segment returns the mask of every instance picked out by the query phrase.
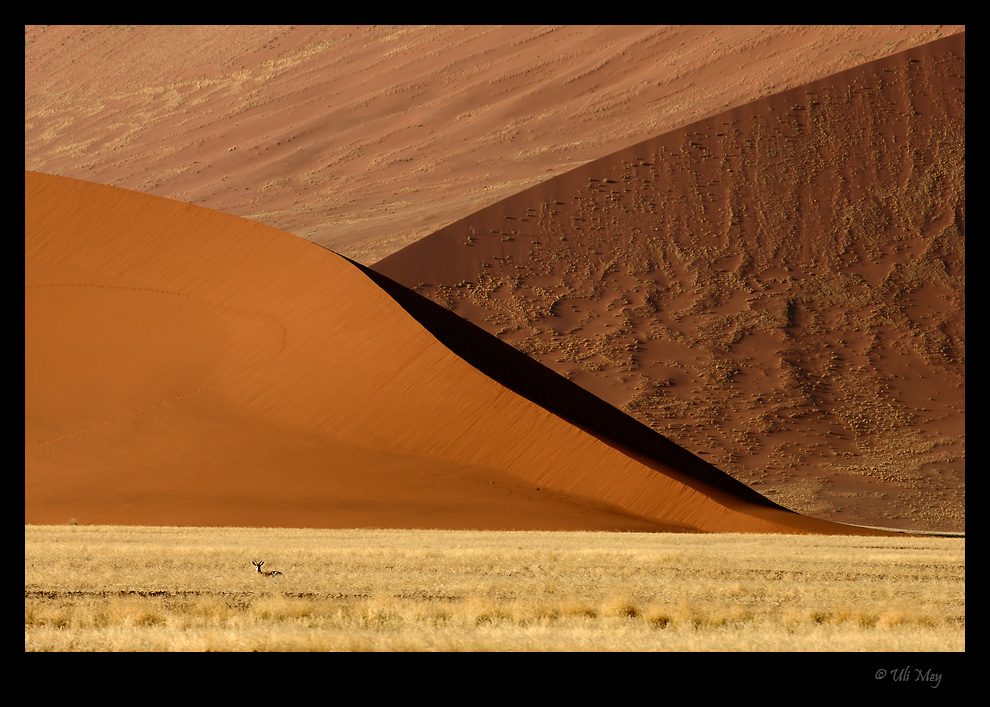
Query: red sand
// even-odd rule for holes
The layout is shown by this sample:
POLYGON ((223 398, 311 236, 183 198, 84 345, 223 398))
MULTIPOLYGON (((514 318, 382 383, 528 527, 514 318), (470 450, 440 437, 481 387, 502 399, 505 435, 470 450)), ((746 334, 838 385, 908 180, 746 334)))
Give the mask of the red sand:
POLYGON ((962 25, 798 26, 374 26, 25 26, 25 169, 84 179, 177 199, 257 220, 301 236, 368 265, 434 231, 529 186, 661 133, 883 56, 963 31, 962 25))
POLYGON ((693 479, 680 463, 636 458, 506 389, 453 354, 352 263, 305 240, 241 218, 161 198, 60 177, 25 172, 26 427, 25 514, 26 523, 109 523, 267 526, 674 530, 794 532, 847 532, 845 528, 751 501, 693 479))
MULTIPOLYGON (((521 191, 531 184, 570 199, 569 171, 591 160, 617 169, 629 146, 854 67, 964 31, 962 26, 475 27, 103 26, 25 26, 25 168, 134 189, 243 216, 293 233, 368 264, 521 191)), ((897 305, 840 299, 821 310, 789 281, 821 272, 822 260, 797 259, 788 270, 759 270, 718 244, 711 263, 676 250, 660 311, 677 314, 682 324, 615 334, 601 307, 623 327, 658 302, 654 290, 609 290, 628 273, 595 250, 571 263, 605 285, 606 301, 552 290, 553 280, 528 279, 527 316, 574 306, 598 322, 576 349, 542 326, 527 343, 512 315, 494 330, 552 368, 559 358, 582 358, 560 372, 791 508, 851 522, 958 530, 964 527, 963 429, 962 202, 946 221, 945 198, 958 194, 961 177, 922 161, 916 174, 896 159, 898 179, 926 188, 935 227, 956 225, 959 238, 943 236, 932 246, 920 237, 849 252, 868 288, 887 286, 897 305), (876 336, 846 337, 847 357, 835 359, 835 342, 810 336, 798 356, 784 356, 773 322, 785 314, 797 335, 863 317, 876 336), (779 295, 762 309, 730 293, 736 277, 779 295), (835 369, 856 383, 842 397, 821 394, 835 369), (765 333, 731 341, 748 316, 770 327, 765 333), (944 253, 945 273, 898 269, 913 258, 930 269, 944 253), (878 255, 891 271, 866 266, 878 255), (741 388, 738 370, 755 374, 741 388)), ((158 462, 128 433, 118 444, 86 446, 79 431, 90 428, 100 437, 161 413, 162 440, 201 437, 218 446, 215 457, 265 469, 261 448, 298 451, 303 469, 325 469, 326 438, 295 439, 297 421, 276 436, 266 397, 250 392, 246 405, 227 388, 278 358, 284 339, 282 319, 242 297, 251 287, 204 299, 157 292, 158 274, 120 299, 122 276, 62 259, 54 242, 43 261, 27 264, 29 282, 73 285, 28 289, 28 413, 28 446, 60 438, 28 453, 28 469, 59 446, 85 468, 161 469, 159 493, 177 515, 197 508, 170 462, 158 462), (32 348, 31 326, 60 331, 58 343, 32 348)), ((484 288, 465 297, 436 278, 429 295, 488 328, 484 288)), ((609 428, 637 458, 658 452, 640 431, 614 419, 609 428)), ((896 124, 880 128, 897 159, 909 153, 896 124)), ((364 467, 367 458, 334 442, 335 458, 364 467)), ((243 483, 267 494, 274 488, 264 474, 244 474, 243 483)), ((955 78, 920 88, 935 93, 965 90, 955 78)), ((440 463, 432 453, 426 463, 393 456, 398 470, 440 463)), ((851 190, 867 187, 853 163, 844 166, 851 190)), ((595 507, 602 527, 616 522, 615 507, 595 507)), ((204 484, 203 460, 190 460, 188 473, 204 484)), ((711 177, 689 199, 719 193, 711 177)), ((227 280, 225 258, 212 277, 220 289, 227 280)), ((908 91, 922 117, 932 103, 908 91)), ((120 268, 144 256, 122 248, 120 268)), ((526 386, 500 376, 502 384, 536 398, 526 386)), ((155 226, 139 238, 138 252, 160 232, 155 226)), ((546 485, 526 496, 543 508, 546 485)), ((858 209, 864 193, 839 190, 858 209)), ((460 241, 442 257, 459 265, 460 241)), ((495 469, 485 467, 480 483, 493 487, 495 469)), ((451 282, 475 284, 476 269, 451 282)), ((884 215, 889 194, 870 205, 884 215)), ((182 447, 163 441, 163 459, 182 447)), ((254 510, 263 525, 270 499, 254 510)), ((194 262, 205 243, 180 256, 194 262)), ((625 234, 634 221, 620 221, 614 231, 625 234)), ((206 502, 196 517, 218 512, 206 502)), ((390 501, 376 517, 390 518, 390 501)))
POLYGON ((965 255, 965 34, 957 34, 729 111, 607 156, 475 213, 379 262, 374 269, 432 298, 760 491, 803 513, 845 522, 925 530, 963 530, 965 521, 965 255))

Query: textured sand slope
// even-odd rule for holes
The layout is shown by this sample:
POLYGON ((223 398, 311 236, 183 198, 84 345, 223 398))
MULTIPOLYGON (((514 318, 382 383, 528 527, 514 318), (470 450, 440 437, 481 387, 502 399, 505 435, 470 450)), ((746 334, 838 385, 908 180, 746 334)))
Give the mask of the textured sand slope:
POLYGON ((292 232, 368 265, 439 228, 536 183, 654 135, 962 29, 959 25, 801 26, 282 26, 50 26, 25 27, 25 168, 129 188, 237 214, 292 232))
POLYGON ((737 478, 808 514, 858 523, 935 530, 964 529, 965 221, 965 34, 958 34, 768 97, 612 154, 492 205, 384 259, 373 268, 453 310, 737 478))
POLYGON ((162 524, 496 528, 585 528, 808 532, 842 532, 846 529, 741 498, 695 480, 674 463, 636 458, 529 401, 478 371, 444 346, 357 267, 337 255, 289 234, 226 214, 124 190, 49 175, 25 173, 26 450, 25 517, 28 523, 79 522, 162 524))

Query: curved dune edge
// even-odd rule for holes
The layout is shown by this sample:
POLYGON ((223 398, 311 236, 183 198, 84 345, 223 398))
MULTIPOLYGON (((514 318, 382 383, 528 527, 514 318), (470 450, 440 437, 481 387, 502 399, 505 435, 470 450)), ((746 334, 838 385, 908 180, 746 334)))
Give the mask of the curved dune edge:
POLYGON ((26 26, 25 31, 25 168, 151 193, 250 218, 307 238, 368 265, 446 225, 527 187, 649 137, 944 35, 962 32, 964 25, 478 25, 386 26, 320 25, 26 26))
POLYGON ((965 32, 960 32, 701 120, 615 152, 471 214, 371 266, 374 270, 430 298, 476 324, 741 480, 769 489, 783 505, 820 517, 861 525, 904 526, 912 530, 959 530, 965 527, 965 32))
POLYGON ((160 525, 224 525, 306 527, 414 527, 496 529, 598 529, 764 532, 864 533, 869 531, 807 518, 776 507, 751 503, 703 483, 684 484, 683 473, 658 461, 648 465, 503 387, 457 357, 348 260, 292 235, 230 215, 160 198, 61 177, 25 172, 25 521, 160 525))

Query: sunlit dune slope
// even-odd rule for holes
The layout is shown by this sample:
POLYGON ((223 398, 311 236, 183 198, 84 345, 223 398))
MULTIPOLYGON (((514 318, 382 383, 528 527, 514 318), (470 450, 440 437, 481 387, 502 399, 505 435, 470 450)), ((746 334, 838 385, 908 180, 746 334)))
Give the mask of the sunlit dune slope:
POLYGON ((448 349, 359 268, 323 248, 270 227, 195 206, 81 181, 29 172, 25 174, 25 520, 29 523, 107 523, 341 527, 392 527, 842 532, 842 527, 805 518, 757 498, 746 499, 693 477, 680 460, 648 459, 560 418, 484 375, 448 349))
POLYGON ((477 25, 473 26, 105 25, 29 25, 25 27, 25 169, 85 179, 198 204, 273 225, 368 264, 460 218, 545 179, 659 133, 961 29, 960 25, 675 25, 603 26, 477 25))
POLYGON ((868 524, 932 530, 964 529, 965 223, 965 35, 959 33, 746 105, 614 153, 499 202, 397 252, 372 267, 441 304, 782 504, 819 517, 868 524))

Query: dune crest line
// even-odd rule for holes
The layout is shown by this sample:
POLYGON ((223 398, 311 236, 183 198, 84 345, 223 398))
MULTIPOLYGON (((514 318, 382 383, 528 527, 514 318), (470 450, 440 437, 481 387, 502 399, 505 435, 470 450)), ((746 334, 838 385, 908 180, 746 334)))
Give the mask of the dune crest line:
MULTIPOLYGON (((167 290, 276 318, 285 325, 284 350, 268 364, 167 405, 114 421, 26 455, 26 519, 42 523, 66 511, 85 522, 168 524, 271 524, 320 527, 383 525, 393 527, 666 529, 753 532, 867 532, 811 519, 769 504, 759 504, 693 477, 676 456, 649 461, 540 407, 479 371, 445 346, 363 271, 343 258, 296 237, 244 219, 164 199, 62 177, 25 172, 25 258, 55 262, 103 281, 125 280, 133 286, 167 290)), ((170 373, 178 383, 252 356, 251 342, 212 338, 212 319, 204 316, 194 329, 175 328, 175 341, 159 355, 163 364, 186 366, 170 373)), ((138 306, 148 316, 85 323, 125 338, 131 333, 113 327, 155 328, 155 316, 168 325, 175 313, 124 289, 108 289, 108 309, 138 306)), ((113 386, 121 378, 146 386, 155 385, 120 363, 102 372, 95 361, 82 391, 98 390, 91 376, 105 376, 106 389, 125 397, 134 391, 113 386)), ((85 415, 94 401, 67 391, 52 404, 61 416, 85 415)), ((40 351, 65 321, 34 333, 40 351)), ((56 358, 39 356, 27 360, 28 369, 56 358)), ((26 420, 29 427, 45 417, 43 407, 26 420)))

